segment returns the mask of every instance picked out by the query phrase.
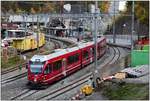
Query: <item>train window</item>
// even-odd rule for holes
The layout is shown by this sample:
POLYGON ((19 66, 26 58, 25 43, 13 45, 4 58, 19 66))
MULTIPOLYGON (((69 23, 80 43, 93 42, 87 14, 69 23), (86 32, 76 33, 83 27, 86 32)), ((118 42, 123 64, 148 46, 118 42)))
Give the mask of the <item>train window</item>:
POLYGON ((86 50, 84 50, 83 53, 83 58, 84 58, 88 59, 89 55, 88 51, 86 50))
POLYGON ((53 63, 53 70, 56 71, 54 70, 59 70, 62 66, 62 61, 60 60, 53 63))
POLYGON ((44 74, 48 74, 51 73, 52 69, 51 65, 49 63, 46 67, 45 71, 44 69, 44 74))
POLYGON ((74 59, 74 56, 69 56, 68 59, 68 64, 72 64, 74 59))
POLYGON ((16 33, 16 37, 24 37, 25 36, 25 32, 14 32, 16 33))
POLYGON ((77 62, 79 59, 79 54, 75 54, 74 57, 74 62, 77 62))
POLYGON ((93 49, 95 48, 91 48, 92 55, 94 55, 95 50, 93 49))
POLYGON ((70 56, 68 58, 68 65, 69 65, 78 61, 79 59, 79 54, 74 54, 76 55, 70 56))
POLYGON ((13 32, 9 31, 8 30, 8 34, 7 37, 12 38, 10 37, 15 37, 13 32))

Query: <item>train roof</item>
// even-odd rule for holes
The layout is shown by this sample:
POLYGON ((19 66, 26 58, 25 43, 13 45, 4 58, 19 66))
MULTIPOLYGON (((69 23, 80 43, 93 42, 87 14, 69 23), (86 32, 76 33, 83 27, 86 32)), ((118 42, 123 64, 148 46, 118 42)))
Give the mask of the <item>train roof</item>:
MULTIPOLYGON (((39 61, 40 59, 40 62, 43 62, 57 57, 71 52, 84 48, 88 46, 90 46, 94 44, 94 41, 89 41, 91 42, 80 42, 74 47, 63 49, 57 49, 53 51, 53 52, 47 55, 34 55, 30 60, 34 62, 37 60, 39 61)), ((103 36, 102 38, 98 38, 97 42, 98 41, 99 42, 105 38, 103 36)))

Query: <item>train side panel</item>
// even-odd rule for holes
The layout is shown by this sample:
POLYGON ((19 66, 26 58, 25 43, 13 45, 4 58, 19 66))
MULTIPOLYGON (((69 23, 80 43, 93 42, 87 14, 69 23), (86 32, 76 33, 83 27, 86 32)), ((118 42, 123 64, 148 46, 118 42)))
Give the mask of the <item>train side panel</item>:
POLYGON ((83 67, 93 62, 94 60, 94 49, 93 45, 91 46, 89 46, 82 49, 82 56, 81 54, 82 58, 82 67, 83 67))

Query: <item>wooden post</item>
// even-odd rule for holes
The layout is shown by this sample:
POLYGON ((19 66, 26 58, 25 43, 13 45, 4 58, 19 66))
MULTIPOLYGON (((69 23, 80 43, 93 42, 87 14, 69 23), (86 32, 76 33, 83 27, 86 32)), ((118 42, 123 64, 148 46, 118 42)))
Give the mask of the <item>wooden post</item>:
POLYGON ((3 47, 3 54, 5 62, 9 61, 8 60, 8 51, 6 46, 4 49, 3 47))

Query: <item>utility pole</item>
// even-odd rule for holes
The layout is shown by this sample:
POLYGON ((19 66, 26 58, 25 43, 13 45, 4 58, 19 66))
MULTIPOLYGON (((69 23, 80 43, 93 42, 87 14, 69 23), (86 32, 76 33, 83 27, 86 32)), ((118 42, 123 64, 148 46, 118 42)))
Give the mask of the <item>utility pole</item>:
POLYGON ((97 17, 98 13, 97 15, 98 11, 97 13, 98 9, 98 1, 95 1, 95 12, 94 23, 95 29, 94 38, 95 48, 94 52, 95 50, 94 55, 94 61, 95 59, 94 65, 93 76, 95 87, 97 86, 96 83, 96 79, 98 74, 97 63, 97 17))
POLYGON ((27 16, 25 14, 25 38, 27 34, 27 16))
POLYGON ((116 43, 116 39, 115 41, 116 38, 115 29, 115 0, 114 2, 114 8, 113 21, 113 43, 116 43))
POLYGON ((39 15, 37 15, 37 50, 39 53, 39 31, 40 33, 39 24, 39 15))
POLYGON ((132 28, 131 41, 131 49, 132 51, 134 47, 133 44, 133 40, 134 28, 134 1, 132 1, 132 28))
POLYGON ((34 33, 34 17, 32 13, 32 30, 34 33))

